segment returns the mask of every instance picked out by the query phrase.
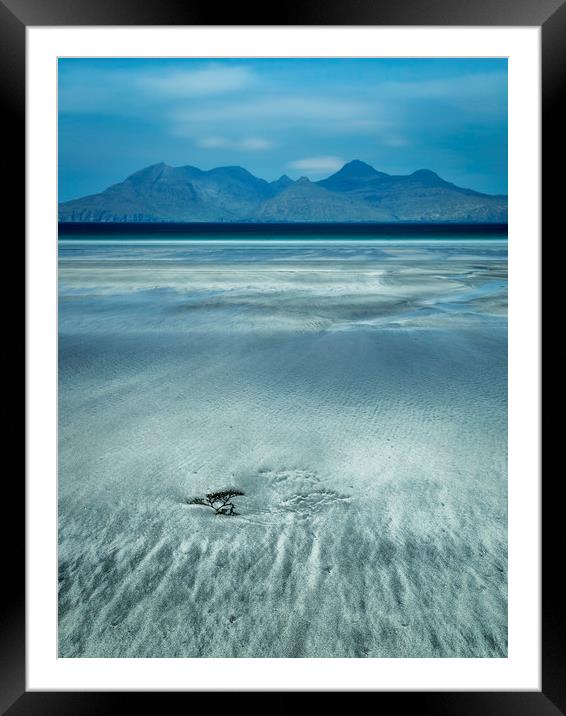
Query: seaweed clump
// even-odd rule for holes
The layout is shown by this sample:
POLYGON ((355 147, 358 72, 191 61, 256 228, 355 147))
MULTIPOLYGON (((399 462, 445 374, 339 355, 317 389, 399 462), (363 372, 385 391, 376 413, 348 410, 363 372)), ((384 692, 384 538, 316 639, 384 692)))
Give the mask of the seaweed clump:
POLYGON ((242 490, 235 488, 226 488, 226 489, 214 492, 210 492, 203 497, 192 497, 187 500, 187 504, 207 506, 214 510, 215 514, 227 516, 234 516, 238 514, 235 510, 235 506, 232 501, 234 497, 244 496, 245 494, 242 490))

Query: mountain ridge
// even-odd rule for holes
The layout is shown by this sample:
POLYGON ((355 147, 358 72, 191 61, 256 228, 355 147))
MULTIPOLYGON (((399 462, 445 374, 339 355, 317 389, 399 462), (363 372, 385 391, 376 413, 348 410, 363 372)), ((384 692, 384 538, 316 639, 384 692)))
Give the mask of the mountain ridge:
POLYGON ((408 175, 389 175, 360 160, 352 160, 330 176, 314 182, 305 177, 293 181, 286 174, 271 182, 257 177, 242 166, 224 166, 206 170, 190 165, 174 167, 161 162, 143 168, 103 191, 59 204, 59 221, 84 223, 165 222, 310 223, 387 223, 406 222, 505 223, 507 219, 507 196, 486 194, 452 184, 428 169, 420 169, 408 175))

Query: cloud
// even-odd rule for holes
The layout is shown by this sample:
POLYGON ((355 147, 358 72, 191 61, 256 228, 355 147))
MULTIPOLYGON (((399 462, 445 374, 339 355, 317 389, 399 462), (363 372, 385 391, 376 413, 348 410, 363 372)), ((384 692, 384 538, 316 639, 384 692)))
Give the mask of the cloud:
POLYGON ((195 107, 176 111, 173 118, 180 122, 197 122, 224 121, 255 120, 269 118, 288 120, 297 120, 303 123, 308 120, 314 120, 322 122, 330 120, 349 120, 353 118, 361 119, 368 110, 367 104, 353 101, 346 102, 330 99, 302 96, 286 96, 277 95, 270 97, 264 97, 246 102, 232 103, 218 105, 195 107))
POLYGON ((176 106, 185 99, 201 102, 243 90, 248 91, 257 82, 257 76, 250 68, 243 66, 216 67, 208 66, 197 69, 184 70, 165 68, 159 70, 135 69, 128 71, 123 69, 107 70, 96 67, 85 69, 69 67, 59 79, 59 111, 82 114, 89 113, 107 113, 117 116, 138 116, 146 118, 156 111, 162 111, 163 104, 176 106))
POLYGON ((239 144, 240 148, 254 151, 270 149, 274 146, 274 143, 264 139, 260 138, 249 138, 242 140, 239 144))
POLYGON ((253 84, 255 78, 254 74, 249 68, 242 66, 234 67, 212 67, 189 71, 162 72, 142 75, 137 78, 137 86, 146 91, 164 96, 178 98, 222 94, 246 88, 253 84))
POLYGON ((264 151, 272 148, 274 143, 265 139, 257 137, 252 137, 236 140, 229 139, 224 137, 209 137, 197 140, 196 144, 203 148, 217 149, 219 148, 244 151, 264 151))
POLYGON ((493 100, 500 102, 505 96, 507 81, 507 73, 493 72, 491 73, 477 73, 442 79, 432 79, 415 81, 403 81, 385 82, 376 86, 378 96, 383 96, 393 100, 420 100, 443 99, 455 103, 460 103, 468 101, 493 100))
POLYGON ((385 137, 382 142, 385 146, 392 147, 407 147, 410 143, 408 139, 401 137, 385 137))
POLYGON ((317 157, 306 158, 289 162, 287 166, 292 169, 296 169, 308 172, 314 174, 321 174, 329 172, 336 172, 345 164, 344 160, 338 157, 332 156, 321 156, 317 157))
POLYGON ((223 148, 230 145, 229 140, 221 137, 210 137, 195 141, 198 146, 205 148, 210 148, 214 149, 219 148, 223 148))

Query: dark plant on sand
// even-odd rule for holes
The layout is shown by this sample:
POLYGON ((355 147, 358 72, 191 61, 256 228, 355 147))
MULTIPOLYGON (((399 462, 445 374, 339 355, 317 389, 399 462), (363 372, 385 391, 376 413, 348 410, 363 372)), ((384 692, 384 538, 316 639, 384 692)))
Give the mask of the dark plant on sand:
POLYGON ((214 510, 217 515, 233 516, 238 514, 235 510, 235 506, 231 500, 235 497, 240 496, 244 496, 245 493, 241 490, 234 488, 227 488, 223 490, 206 494, 205 497, 194 497, 187 500, 187 504, 208 506, 214 510))

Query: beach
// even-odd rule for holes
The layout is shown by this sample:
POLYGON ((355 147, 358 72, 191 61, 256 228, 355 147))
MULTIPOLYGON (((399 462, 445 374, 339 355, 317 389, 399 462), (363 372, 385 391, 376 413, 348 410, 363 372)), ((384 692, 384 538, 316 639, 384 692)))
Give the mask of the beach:
POLYGON ((507 242, 428 240, 419 241, 131 242, 77 241, 59 242, 59 657, 441 657, 506 657, 507 651, 507 242), (189 500, 230 485, 246 493, 234 498, 237 515, 225 517, 189 500))

